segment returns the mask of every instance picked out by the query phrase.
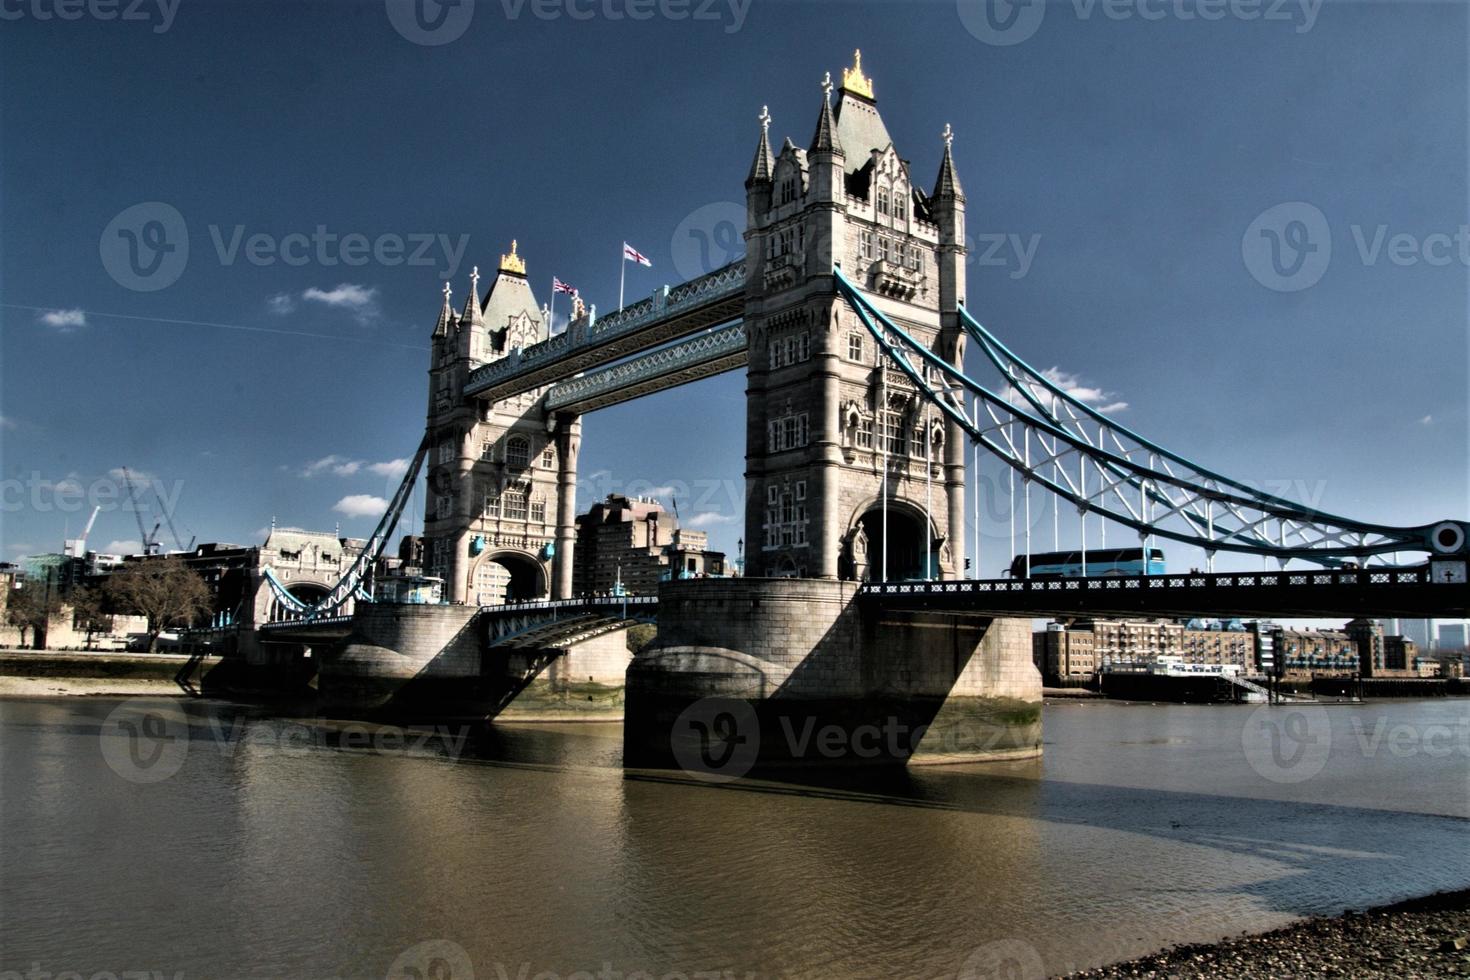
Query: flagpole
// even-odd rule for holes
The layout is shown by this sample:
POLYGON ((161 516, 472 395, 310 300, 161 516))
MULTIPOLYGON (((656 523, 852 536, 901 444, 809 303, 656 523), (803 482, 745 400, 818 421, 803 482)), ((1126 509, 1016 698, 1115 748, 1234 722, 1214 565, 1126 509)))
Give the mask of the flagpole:
POLYGON ((626 265, 627 258, 626 251, 627 247, 626 242, 623 245, 623 250, 621 254, 620 269, 620 277, 619 310, 623 308, 626 265))
POLYGON ((550 293, 550 300, 548 312, 547 337, 551 337, 554 331, 554 306, 556 291, 556 285, 557 277, 553 276, 553 286, 550 293))

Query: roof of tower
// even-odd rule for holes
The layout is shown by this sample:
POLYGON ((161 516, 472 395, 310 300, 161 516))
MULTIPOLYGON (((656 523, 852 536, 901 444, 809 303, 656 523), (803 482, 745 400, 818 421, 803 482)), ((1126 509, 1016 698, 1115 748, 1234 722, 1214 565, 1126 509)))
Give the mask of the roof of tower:
POLYGON ((831 102, 832 83, 830 73, 823 80, 823 100, 816 129, 810 147, 810 152, 828 152, 843 153, 843 148, 836 131, 836 123, 833 117, 831 102))
POLYGON ((759 118, 762 125, 762 130, 760 139, 752 165, 746 181, 747 189, 759 181, 770 181, 772 176, 773 160, 768 137, 769 126, 771 119, 767 107, 763 106, 762 112, 759 118))
POLYGON ((446 280, 443 290, 443 304, 433 332, 433 337, 442 337, 447 336, 450 324, 454 316, 451 304, 452 287, 446 280))
POLYGON ((843 84, 834 110, 837 140, 848 156, 848 170, 861 169, 867 162, 872 150, 885 151, 893 142, 876 107, 871 80, 862 74, 860 52, 855 52, 855 66, 843 71, 843 84))
POLYGON ((946 198, 964 201, 964 194, 952 160, 951 147, 954 132, 947 123, 943 135, 945 146, 933 196, 935 200, 946 198))
POLYGON ((482 309, 478 295, 478 284, 479 278, 478 265, 472 269, 470 290, 460 319, 462 323, 477 324, 482 323, 482 309))
POLYGON ((512 319, 524 314, 538 325, 538 332, 544 334, 541 309, 525 274, 525 262, 516 254, 516 245, 513 241, 511 254, 502 256, 501 266, 482 304, 483 321, 492 333, 504 331, 512 319))

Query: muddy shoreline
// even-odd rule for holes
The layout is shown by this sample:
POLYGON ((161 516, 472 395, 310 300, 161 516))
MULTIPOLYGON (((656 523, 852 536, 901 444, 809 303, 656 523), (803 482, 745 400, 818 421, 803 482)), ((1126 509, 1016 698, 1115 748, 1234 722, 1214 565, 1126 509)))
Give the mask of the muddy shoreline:
POLYGON ((1212 978, 1315 977, 1392 978, 1431 978, 1470 976, 1470 889, 1441 893, 1333 917, 1317 917, 1264 933, 1243 935, 1207 944, 1185 944, 1143 957, 1071 974, 1067 978, 1212 978))

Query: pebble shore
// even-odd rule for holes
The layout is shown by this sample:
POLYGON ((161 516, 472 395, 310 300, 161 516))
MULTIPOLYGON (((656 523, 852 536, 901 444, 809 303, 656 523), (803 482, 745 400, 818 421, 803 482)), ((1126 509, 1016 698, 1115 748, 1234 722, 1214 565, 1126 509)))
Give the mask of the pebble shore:
POLYGON ((1223 940, 1214 944, 1181 945, 1150 956, 1073 974, 1072 978, 1227 978, 1380 978, 1402 980, 1470 976, 1470 890, 1439 894, 1331 918, 1314 918, 1270 932, 1223 940))

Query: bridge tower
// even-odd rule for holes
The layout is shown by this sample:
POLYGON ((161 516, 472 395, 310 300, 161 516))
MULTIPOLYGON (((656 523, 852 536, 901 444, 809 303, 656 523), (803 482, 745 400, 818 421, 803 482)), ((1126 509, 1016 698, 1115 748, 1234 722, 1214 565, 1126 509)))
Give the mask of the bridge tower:
POLYGON ((425 521, 425 564, 427 574, 443 577, 447 601, 477 605, 571 595, 572 545, 575 538, 575 476, 581 421, 574 414, 545 412, 541 389, 496 402, 476 399, 463 394, 471 370, 549 337, 548 310, 537 305, 514 241, 487 292, 480 296, 478 267, 471 273, 469 294, 461 311, 454 312, 450 283, 445 284, 443 306, 433 331, 427 422, 430 443, 425 521))
POLYGON ((836 267, 871 294, 883 311, 949 362, 961 365, 964 347, 956 310, 965 300, 964 197, 951 159, 949 127, 933 192, 921 188, 890 138, 857 51, 833 102, 830 75, 825 82, 815 132, 806 150, 786 139, 778 154, 771 151, 768 112, 761 112, 761 135, 747 181, 746 313, 749 344, 747 420, 747 574, 857 580, 958 577, 964 573, 965 470, 962 432, 922 398, 903 374, 879 355, 876 341, 837 293, 832 272, 836 267))

